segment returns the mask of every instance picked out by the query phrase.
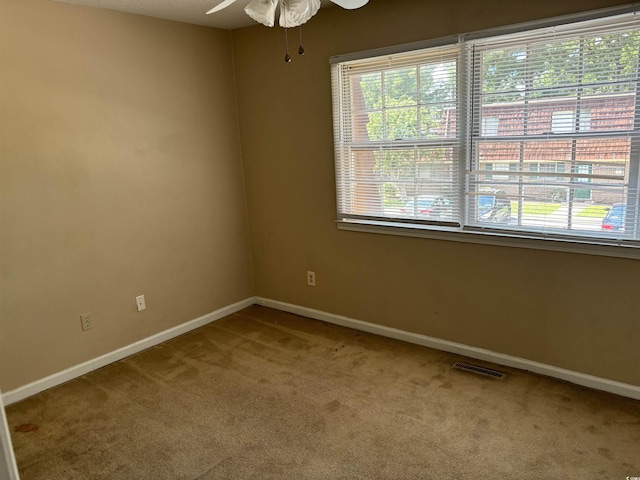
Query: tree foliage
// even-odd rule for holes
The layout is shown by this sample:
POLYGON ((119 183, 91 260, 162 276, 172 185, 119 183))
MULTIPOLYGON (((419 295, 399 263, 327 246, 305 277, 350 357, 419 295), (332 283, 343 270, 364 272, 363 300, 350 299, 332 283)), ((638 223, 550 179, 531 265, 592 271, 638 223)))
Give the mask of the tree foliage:
POLYGON ((594 35, 576 39, 521 45, 512 48, 494 49, 482 52, 482 93, 485 97, 485 103, 521 101, 526 95, 531 99, 576 96, 579 90, 582 95, 601 94, 632 91, 638 68, 638 45, 640 41, 640 32, 634 31, 605 35, 594 35))
MULTIPOLYGON (((640 32, 634 30, 604 35, 591 34, 577 39, 561 39, 552 41, 532 42, 516 46, 481 50, 475 58, 480 58, 478 92, 483 98, 483 104, 523 101, 525 97, 531 99, 558 98, 634 91, 638 70, 640 32)), ((360 75, 354 79, 354 88, 361 88, 367 117, 366 132, 369 141, 386 143, 404 140, 456 139, 457 63, 453 58, 409 67, 397 67, 360 75)), ((401 203, 409 196, 425 192, 420 184, 440 184, 444 189, 449 182, 442 172, 453 170, 442 167, 445 163, 453 162, 453 151, 450 146, 418 148, 381 148, 374 151, 375 161, 374 173, 380 182, 382 197, 386 206, 401 203)))
MULTIPOLYGON (((392 141, 434 138, 455 135, 456 81, 456 61, 450 61, 393 69, 362 75, 358 84, 362 90, 368 115, 367 132, 369 141, 392 141), (448 131, 444 128, 447 115, 451 118, 448 131)), ((386 183, 381 188, 386 205, 402 203, 407 196, 416 194, 416 186, 411 183, 418 175, 418 164, 430 161, 441 161, 444 156, 441 149, 407 149, 389 149, 376 151, 375 174, 386 183)))

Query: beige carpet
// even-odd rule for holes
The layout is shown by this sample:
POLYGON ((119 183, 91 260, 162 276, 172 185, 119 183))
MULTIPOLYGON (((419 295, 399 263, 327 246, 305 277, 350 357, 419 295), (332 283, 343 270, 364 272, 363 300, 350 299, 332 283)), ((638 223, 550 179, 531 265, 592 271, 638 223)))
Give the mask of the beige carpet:
POLYGON ((640 475, 640 402, 503 367, 508 376, 501 381, 451 369, 453 361, 469 359, 259 307, 253 307, 7 408, 16 455, 23 480, 86 479, 466 479, 603 479, 624 480, 626 476, 640 475))

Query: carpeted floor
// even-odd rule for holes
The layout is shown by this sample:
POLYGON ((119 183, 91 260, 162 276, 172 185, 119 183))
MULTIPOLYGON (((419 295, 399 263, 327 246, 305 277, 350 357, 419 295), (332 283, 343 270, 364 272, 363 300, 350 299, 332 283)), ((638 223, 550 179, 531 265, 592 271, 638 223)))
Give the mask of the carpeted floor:
POLYGON ((640 475, 640 402, 595 391, 518 370, 501 367, 256 306, 8 407, 7 412, 22 480, 153 479, 479 479, 603 479, 624 480, 626 476, 640 475), (501 369, 509 375, 503 381, 450 369, 456 359, 501 369))

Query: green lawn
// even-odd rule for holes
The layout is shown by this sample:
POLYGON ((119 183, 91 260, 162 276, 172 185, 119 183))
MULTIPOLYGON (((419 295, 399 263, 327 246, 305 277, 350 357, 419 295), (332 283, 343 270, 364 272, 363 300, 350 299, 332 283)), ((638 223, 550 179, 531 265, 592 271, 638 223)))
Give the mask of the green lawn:
MULTIPOLYGON (((561 207, 560 203, 532 202, 525 201, 522 205, 522 211, 523 215, 549 215, 553 213, 561 207)), ((518 206, 517 202, 512 202, 512 212, 517 212, 518 206)))
POLYGON ((606 215, 610 208, 610 207, 599 205, 592 205, 587 207, 577 214, 578 217, 583 217, 602 218, 606 215))

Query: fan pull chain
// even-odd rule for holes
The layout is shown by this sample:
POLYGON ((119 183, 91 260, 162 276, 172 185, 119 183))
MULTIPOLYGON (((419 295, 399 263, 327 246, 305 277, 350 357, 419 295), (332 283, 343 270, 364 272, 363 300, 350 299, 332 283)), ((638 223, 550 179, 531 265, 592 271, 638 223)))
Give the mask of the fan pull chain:
POLYGON ((288 29, 286 27, 285 29, 285 52, 286 50, 285 58, 285 62, 290 63, 291 61, 291 56, 289 55, 288 36, 288 32, 287 34, 288 29))
POLYGON ((299 29, 299 45, 298 54, 300 55, 304 55, 305 52, 302 43, 303 43, 302 38, 302 27, 300 24, 299 29))
POLYGON ((284 60, 287 64, 291 62, 291 57, 289 54, 288 33, 288 29, 286 26, 286 20, 285 16, 286 8, 286 1, 282 0, 281 7, 281 13, 283 20, 285 35, 285 56, 284 60))

